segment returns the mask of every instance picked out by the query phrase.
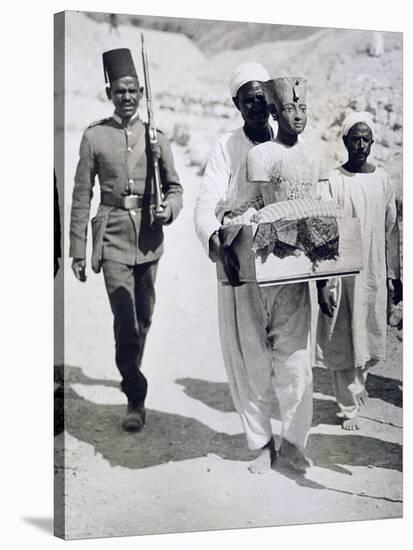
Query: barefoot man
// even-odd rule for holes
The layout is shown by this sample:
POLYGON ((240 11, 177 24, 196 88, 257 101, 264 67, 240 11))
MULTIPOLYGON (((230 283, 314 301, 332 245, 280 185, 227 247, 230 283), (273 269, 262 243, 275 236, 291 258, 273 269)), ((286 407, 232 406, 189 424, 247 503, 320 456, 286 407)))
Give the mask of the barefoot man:
POLYGON ((247 440, 248 447, 259 452, 257 459, 249 466, 250 472, 259 473, 269 471, 276 456, 270 421, 271 413, 271 355, 268 348, 265 327, 265 315, 258 287, 256 283, 238 284, 236 272, 232 269, 231 260, 221 245, 218 233, 226 212, 233 210, 253 196, 252 184, 246 182, 246 162, 248 153, 254 145, 273 139, 273 131, 268 122, 269 112, 262 89, 262 82, 269 79, 269 74, 263 66, 257 63, 247 63, 238 66, 230 78, 230 91, 233 102, 243 118, 243 126, 224 134, 213 149, 207 163, 195 210, 195 228, 206 253, 213 262, 221 261, 232 285, 218 284, 219 324, 222 350, 231 393, 235 407, 240 416, 247 440))
POLYGON ((342 207, 347 216, 360 218, 363 261, 363 269, 357 276, 317 282, 318 298, 322 312, 319 316, 317 340, 317 362, 331 369, 334 391, 339 409, 338 415, 345 430, 359 430, 358 414, 361 406, 366 404, 367 394, 365 385, 368 368, 385 358, 387 293, 386 284, 392 284, 394 291, 393 299, 396 304, 402 300, 402 284, 400 278, 399 236, 394 189, 389 176, 383 169, 372 164, 368 160, 374 139, 375 129, 371 115, 367 112, 353 112, 343 122, 342 137, 349 156, 347 162, 332 172, 329 179, 333 196, 338 205, 342 207))

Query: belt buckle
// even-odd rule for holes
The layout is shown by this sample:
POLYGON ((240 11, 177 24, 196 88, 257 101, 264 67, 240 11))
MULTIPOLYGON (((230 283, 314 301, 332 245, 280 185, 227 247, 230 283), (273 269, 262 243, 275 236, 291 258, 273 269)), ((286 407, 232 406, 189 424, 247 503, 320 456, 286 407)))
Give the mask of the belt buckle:
POLYGON ((133 209, 138 207, 138 195, 131 194, 133 195, 128 195, 123 198, 123 207, 126 209, 133 209))

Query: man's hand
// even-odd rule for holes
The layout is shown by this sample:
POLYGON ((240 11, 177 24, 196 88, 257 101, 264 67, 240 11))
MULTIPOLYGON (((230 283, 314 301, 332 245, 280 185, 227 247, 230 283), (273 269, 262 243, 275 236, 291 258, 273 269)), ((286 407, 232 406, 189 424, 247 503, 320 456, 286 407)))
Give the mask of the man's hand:
POLYGON ((77 279, 82 282, 86 282, 87 279, 86 274, 86 260, 77 258, 73 258, 72 263, 72 269, 76 278, 77 279))
POLYGON ((337 304, 330 289, 327 286, 327 281, 323 280, 321 281, 317 281, 318 303, 323 313, 332 318, 334 314, 334 310, 337 306, 337 304))
POLYGON ((233 286, 239 286, 243 284, 239 279, 239 263, 238 259, 231 249, 232 248, 225 248, 221 246, 220 259, 222 263, 227 277, 229 282, 233 286))
POLYGON ((238 259, 231 249, 232 248, 225 248, 222 246, 218 232, 214 232, 209 239, 209 258, 215 263, 219 261, 221 262, 228 280, 232 286, 239 286, 242 284, 239 280, 239 263, 238 259))
POLYGON ((166 203, 162 203, 163 210, 159 212, 155 212, 155 220, 163 225, 164 225, 171 221, 172 213, 171 207, 166 203))
POLYGON ((209 240, 209 258, 215 263, 219 260, 221 253, 221 245, 219 237, 218 232, 214 232, 211 236, 209 240))

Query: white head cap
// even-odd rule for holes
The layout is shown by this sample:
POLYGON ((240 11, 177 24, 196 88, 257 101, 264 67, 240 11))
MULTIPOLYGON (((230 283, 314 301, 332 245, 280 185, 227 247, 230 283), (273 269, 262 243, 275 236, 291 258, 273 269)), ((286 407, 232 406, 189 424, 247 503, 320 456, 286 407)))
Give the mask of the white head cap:
POLYGON ((370 113, 366 111, 361 112, 353 112, 348 115, 343 122, 342 127, 342 136, 347 136, 348 133, 353 126, 358 123, 363 123, 367 125, 370 129, 372 134, 372 138, 374 139, 375 131, 375 126, 370 113))
POLYGON ((232 97, 236 97, 238 91, 242 86, 248 82, 255 81, 264 82, 271 79, 267 71, 264 66, 259 63, 250 62, 248 63, 244 63, 238 66, 233 72, 230 79, 229 84, 230 92, 232 97))

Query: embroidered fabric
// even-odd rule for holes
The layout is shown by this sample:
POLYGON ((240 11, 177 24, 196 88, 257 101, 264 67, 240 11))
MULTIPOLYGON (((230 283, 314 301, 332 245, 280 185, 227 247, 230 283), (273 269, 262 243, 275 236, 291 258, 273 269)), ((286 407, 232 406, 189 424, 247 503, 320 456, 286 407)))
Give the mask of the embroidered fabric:
POLYGON ((327 177, 327 172, 321 159, 320 151, 306 143, 300 136, 298 142, 293 146, 287 146, 276 139, 272 142, 267 142, 252 148, 248 155, 247 166, 247 178, 249 182, 267 183, 269 194, 266 204, 288 200, 304 199, 313 196, 316 191, 317 183, 327 177))
POLYGON ((322 200, 311 198, 303 198, 299 199, 282 201, 267 205, 256 213, 251 220, 256 223, 272 222, 284 219, 295 220, 308 218, 325 217, 341 217, 340 209, 337 208, 333 200, 322 200))
POLYGON ((302 246, 307 257, 313 262, 324 260, 336 259, 339 251, 339 236, 337 220, 331 217, 319 217, 317 218, 312 218, 298 222, 298 241, 302 246))
POLYGON ((268 223, 259 224, 253 240, 253 251, 264 261, 272 254, 280 258, 292 255, 297 255, 301 249, 312 262, 318 262, 322 260, 333 259, 337 259, 339 248, 339 237, 337 221, 334 217, 313 217, 304 220, 292 221, 286 221, 284 220, 268 223))

